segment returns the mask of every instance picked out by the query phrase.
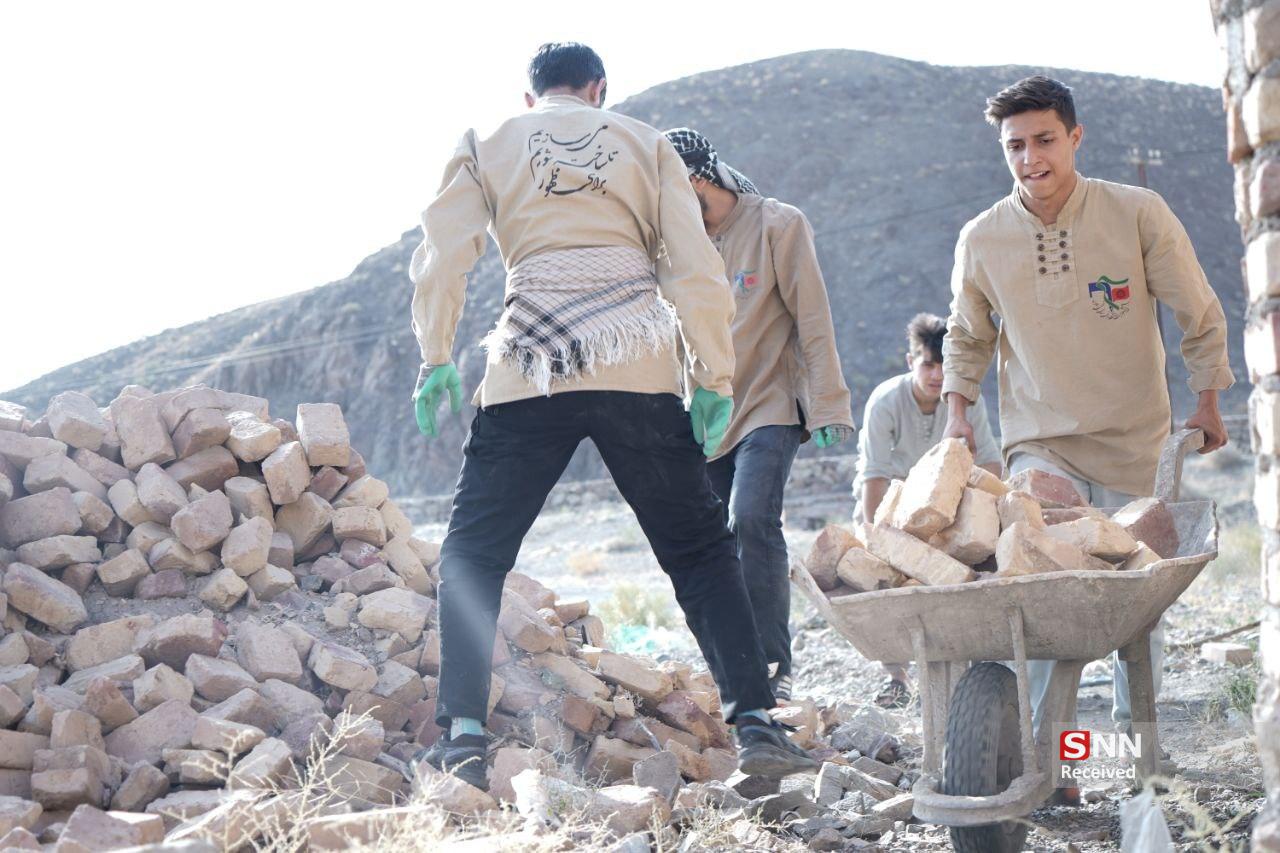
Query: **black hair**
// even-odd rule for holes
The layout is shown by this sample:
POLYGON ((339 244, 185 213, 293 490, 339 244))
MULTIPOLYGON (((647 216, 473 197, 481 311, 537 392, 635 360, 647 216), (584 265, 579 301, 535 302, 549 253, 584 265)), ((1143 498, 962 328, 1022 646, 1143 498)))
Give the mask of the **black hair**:
POLYGON ((987 121, 998 128, 1003 119, 1026 112, 1053 109, 1062 121, 1068 132, 1074 129, 1077 123, 1075 107, 1071 89, 1062 83, 1047 77, 1038 75, 1025 78, 1007 87, 988 99, 985 114, 987 121))
POLYGON ((912 318, 907 327, 909 353, 913 356, 921 355, 927 352, 937 362, 942 362, 942 344, 947 330, 945 320, 939 316, 927 313, 919 313, 912 318))
POLYGON ((588 46, 575 42, 554 42, 541 45, 529 63, 528 72, 530 86, 534 94, 539 96, 549 89, 564 86, 577 90, 605 77, 604 65, 598 54, 588 46))

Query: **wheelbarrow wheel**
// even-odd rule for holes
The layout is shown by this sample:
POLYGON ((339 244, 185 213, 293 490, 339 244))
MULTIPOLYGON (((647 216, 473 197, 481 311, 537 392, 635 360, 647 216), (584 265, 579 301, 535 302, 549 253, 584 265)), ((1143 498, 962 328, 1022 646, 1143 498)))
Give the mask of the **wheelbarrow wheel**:
MULTIPOLYGON (((968 796, 989 796, 1002 792, 1022 773, 1021 742, 1016 677, 1012 671, 998 663, 984 662, 971 667, 957 684, 950 705, 946 731, 942 792, 949 795, 968 796)), ((952 846, 959 853, 1000 853, 1023 850, 1029 825, 1019 819, 972 827, 951 827, 952 846)))

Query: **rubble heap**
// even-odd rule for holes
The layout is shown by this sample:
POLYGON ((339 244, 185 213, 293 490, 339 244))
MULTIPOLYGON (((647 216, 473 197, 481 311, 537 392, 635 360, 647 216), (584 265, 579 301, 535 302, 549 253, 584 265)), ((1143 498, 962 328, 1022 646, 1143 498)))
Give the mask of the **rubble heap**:
MULTIPOLYGON (((435 595, 439 546, 414 537, 412 525, 351 445, 341 409, 333 404, 300 404, 295 423, 271 416, 265 399, 199 386, 159 394, 130 385, 104 409, 79 392, 58 394, 40 416, 0 402, 0 848, 43 842, 102 849, 210 834, 211 821, 226 840, 229 804, 269 789, 279 805, 319 739, 331 738, 324 774, 344 794, 325 821, 351 821, 340 814, 397 804, 411 791, 411 758, 442 734, 434 722, 439 653, 435 595), (333 743, 334 719, 345 712, 362 717, 333 743)), ((679 662, 656 663, 605 649, 603 625, 585 600, 563 601, 534 579, 512 572, 502 599, 487 727, 495 734, 489 794, 450 779, 439 795, 451 812, 482 813, 517 799, 512 780, 523 771, 529 791, 583 792, 622 831, 649 825, 654 812, 667 817, 683 782, 712 783, 734 774, 736 759, 711 678, 679 662)), ((802 744, 816 746, 826 724, 810 702, 784 710, 802 744)))
POLYGON ((1179 543, 1172 513, 1162 501, 1154 498, 1137 499, 1111 516, 1085 504, 1070 480, 1041 470, 1026 470, 1004 481, 974 463, 967 445, 959 439, 946 439, 927 452, 903 480, 893 480, 871 523, 855 528, 829 524, 817 538, 804 564, 827 597, 908 586, 957 584, 992 577, 1007 577, 1057 571, 1107 571, 1140 569, 1177 554, 1179 543))

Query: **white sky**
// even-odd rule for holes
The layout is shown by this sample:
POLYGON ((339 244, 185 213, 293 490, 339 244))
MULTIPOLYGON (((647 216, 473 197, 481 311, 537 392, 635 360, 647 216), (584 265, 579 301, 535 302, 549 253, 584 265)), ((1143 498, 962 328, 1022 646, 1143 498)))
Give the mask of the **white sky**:
POLYGON ((604 58, 612 103, 666 80, 777 55, 819 48, 862 49, 940 64, 1070 67, 1217 86, 1221 63, 1206 0, 1075 0, 1065 3, 1014 3, 1003 0, 887 2, 677 2, 556 3, 298 2, 71 0, 0 5, 0 392, 66 364, 170 327, 342 278, 364 257, 398 238, 429 200, 453 144, 467 126, 487 127, 522 107, 525 63, 538 43, 576 39, 592 45, 604 58))

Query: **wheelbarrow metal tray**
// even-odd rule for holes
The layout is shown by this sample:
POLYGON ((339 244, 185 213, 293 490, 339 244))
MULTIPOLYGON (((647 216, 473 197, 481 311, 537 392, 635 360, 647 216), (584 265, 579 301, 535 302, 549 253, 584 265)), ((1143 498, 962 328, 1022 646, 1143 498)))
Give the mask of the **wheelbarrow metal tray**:
POLYGON ((793 573, 822 616, 867 659, 902 664, 917 659, 912 644, 912 629, 923 627, 926 659, 934 661, 1010 660, 1015 657, 1007 618, 1011 608, 1021 608, 1027 659, 1090 660, 1103 657, 1149 628, 1192 582, 1203 567, 1217 556, 1217 522, 1213 501, 1192 501, 1169 504, 1181 541, 1178 555, 1137 571, 1057 572, 983 580, 943 586, 919 586, 854 594, 828 600, 801 566, 793 573))

